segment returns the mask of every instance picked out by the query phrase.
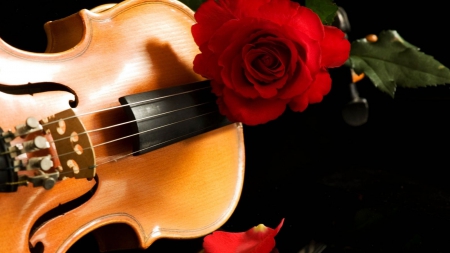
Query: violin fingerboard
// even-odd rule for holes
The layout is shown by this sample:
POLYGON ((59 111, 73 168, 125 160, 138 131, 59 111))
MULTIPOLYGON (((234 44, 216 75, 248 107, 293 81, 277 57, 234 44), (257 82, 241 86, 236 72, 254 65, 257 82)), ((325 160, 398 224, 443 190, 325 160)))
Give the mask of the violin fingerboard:
POLYGON ((122 105, 130 105, 124 107, 126 114, 130 121, 133 121, 132 130, 135 135, 133 141, 133 154, 138 155, 143 154, 179 141, 213 130, 231 123, 226 117, 220 114, 216 101, 217 97, 212 93, 209 81, 203 81, 195 83, 163 89, 122 97, 119 100, 122 105))

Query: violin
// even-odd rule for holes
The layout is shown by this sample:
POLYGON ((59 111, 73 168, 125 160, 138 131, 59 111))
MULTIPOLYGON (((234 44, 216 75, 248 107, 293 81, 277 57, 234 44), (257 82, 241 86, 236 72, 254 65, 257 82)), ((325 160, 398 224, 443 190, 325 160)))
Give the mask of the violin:
POLYGON ((78 240, 89 233, 94 233, 101 251, 147 248, 158 238, 193 238, 202 236, 219 228, 230 216, 238 203, 243 183, 245 160, 242 124, 230 122, 219 113, 208 82, 192 71, 192 61, 199 51, 191 36, 190 27, 195 23, 193 11, 178 1, 162 0, 129 0, 116 4, 103 5, 90 10, 84 10, 59 20, 46 23, 47 47, 44 53, 30 52, 15 48, 0 39, 0 248, 2 252, 65 252, 78 240))

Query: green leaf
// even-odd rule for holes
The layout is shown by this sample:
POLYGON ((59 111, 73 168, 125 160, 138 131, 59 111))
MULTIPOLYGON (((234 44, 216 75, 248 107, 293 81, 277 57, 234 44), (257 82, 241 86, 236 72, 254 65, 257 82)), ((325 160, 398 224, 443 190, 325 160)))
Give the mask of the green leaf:
POLYGON ((349 60, 345 64, 353 69, 358 73, 364 72, 367 77, 369 77, 376 87, 394 97, 397 86, 412 88, 431 86, 435 86, 441 84, 450 83, 450 70, 432 57, 421 52, 418 48, 407 42, 395 31, 382 31, 375 42, 369 42, 365 39, 358 40, 352 43, 349 60))
POLYGON ((305 2, 305 6, 313 10, 320 18, 323 24, 330 25, 334 20, 338 7, 332 0, 306 0, 305 2))
POLYGON ((190 8, 195 11, 196 11, 201 4, 207 0, 178 0, 183 3, 190 8))

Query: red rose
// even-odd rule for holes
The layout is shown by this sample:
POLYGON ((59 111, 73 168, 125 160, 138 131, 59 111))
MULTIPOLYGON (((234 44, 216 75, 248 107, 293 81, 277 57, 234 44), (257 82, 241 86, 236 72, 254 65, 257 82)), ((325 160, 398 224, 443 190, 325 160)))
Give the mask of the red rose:
POLYGON ((194 59, 194 71, 211 80, 213 91, 218 97, 217 102, 221 112, 233 121, 240 121, 248 125, 260 124, 276 118, 284 112, 287 104, 295 111, 303 111, 311 103, 319 103, 331 88, 331 79, 326 68, 341 66, 349 57, 350 45, 343 32, 334 27, 323 25, 319 17, 311 10, 288 0, 208 0, 195 13, 196 23, 192 28, 193 37, 202 52, 194 59))

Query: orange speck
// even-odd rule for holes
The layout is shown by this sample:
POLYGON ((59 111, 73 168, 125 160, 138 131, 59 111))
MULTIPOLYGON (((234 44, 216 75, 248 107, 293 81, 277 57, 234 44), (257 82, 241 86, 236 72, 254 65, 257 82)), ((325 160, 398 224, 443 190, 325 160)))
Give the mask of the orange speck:
POLYGON ((355 73, 353 69, 351 71, 352 78, 352 82, 355 83, 359 82, 361 80, 365 77, 365 74, 363 73, 359 74, 359 75, 355 73))
POLYGON ((377 42, 378 38, 377 35, 373 34, 370 34, 365 37, 367 41, 372 43, 377 42))

